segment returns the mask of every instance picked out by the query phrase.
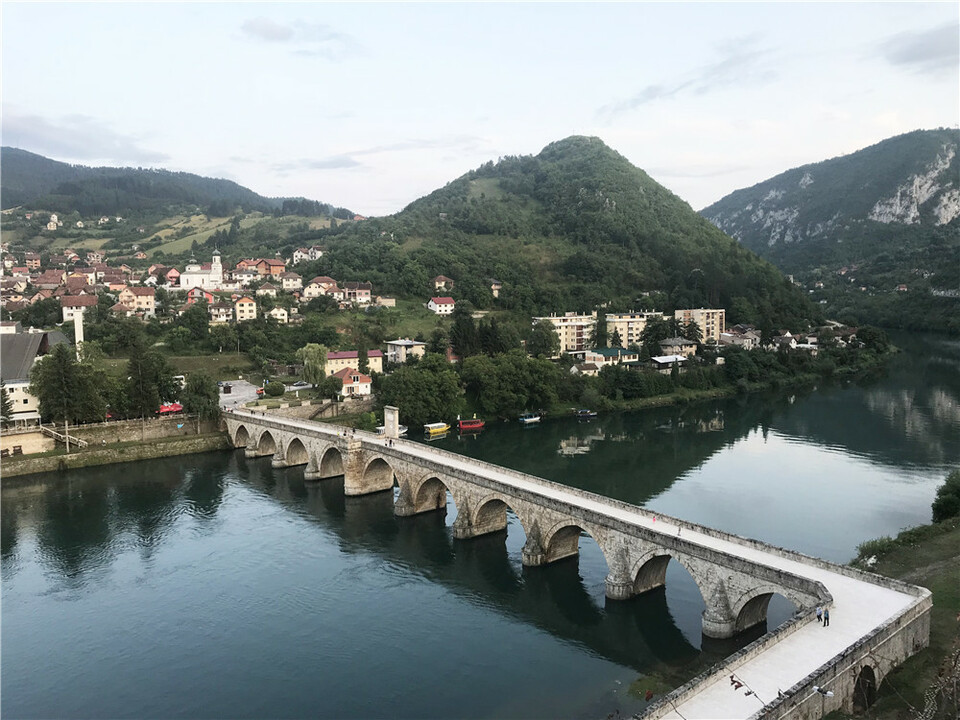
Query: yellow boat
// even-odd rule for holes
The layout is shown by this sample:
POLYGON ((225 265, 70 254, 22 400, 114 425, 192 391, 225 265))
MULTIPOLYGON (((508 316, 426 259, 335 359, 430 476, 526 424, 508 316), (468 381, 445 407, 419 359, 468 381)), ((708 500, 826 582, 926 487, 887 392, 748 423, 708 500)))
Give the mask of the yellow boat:
POLYGON ((433 423, 425 424, 424 427, 425 434, 430 437, 442 434, 448 432, 450 429, 450 425, 443 422, 439 422, 437 423, 433 423))

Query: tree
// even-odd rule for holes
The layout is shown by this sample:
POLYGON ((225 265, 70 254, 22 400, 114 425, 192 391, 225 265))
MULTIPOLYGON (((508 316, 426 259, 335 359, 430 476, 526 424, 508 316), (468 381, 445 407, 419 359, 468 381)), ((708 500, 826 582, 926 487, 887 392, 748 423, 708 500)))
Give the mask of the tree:
POLYGON ((132 342, 127 369, 126 390, 129 416, 143 418, 153 416, 158 410, 161 403, 178 399, 181 388, 178 381, 174 379, 174 371, 164 357, 148 346, 145 338, 141 335, 132 342))
POLYGON ((653 317, 648 320, 640 334, 640 339, 644 350, 652 357, 660 354, 660 348, 659 343, 669 337, 671 329, 668 322, 658 317, 653 317))
POLYGON ((369 367, 368 352, 365 348, 361 348, 358 352, 358 371, 359 371, 365 374, 369 372, 369 367))
POLYGON ((937 490, 936 497, 932 505, 932 520, 936 523, 953 517, 960 516, 960 470, 954 470, 947 477, 944 483, 937 490))
POLYGON ((534 324, 528 337, 527 344, 527 352, 534 357, 542 357, 549 358, 558 355, 560 351, 560 340, 552 322, 545 320, 541 320, 534 324))
POLYGON ((78 363, 74 350, 64 342, 57 345, 35 364, 31 372, 30 393, 38 398, 41 417, 52 422, 73 422, 102 421, 106 412, 106 402, 101 390, 104 385, 99 369, 91 363, 78 363))
POLYGON ((462 358, 473 356, 480 352, 480 338, 473 318, 466 304, 458 304, 452 314, 453 322, 450 332, 450 342, 455 354, 462 358))
POLYGON ((703 336, 702 331, 698 323, 692 319, 682 326, 680 336, 699 345, 703 342, 703 336))
POLYGON ((325 368, 327 357, 327 348, 323 345, 315 343, 309 343, 296 351, 296 357, 299 362, 303 364, 303 371, 302 376, 305 381, 315 386, 319 386, 324 381, 325 375, 325 368))
POLYGON ((12 404, 4 382, 0 379, 0 422, 4 426, 8 425, 12 418, 12 404))
POLYGON ((594 348, 600 348, 607 347, 608 339, 607 325, 604 319, 601 318, 596 320, 591 331, 590 338, 590 342, 594 348))
POLYGON ((618 330, 614 330, 613 334, 610 337, 609 345, 613 348, 618 348, 622 347, 622 339, 618 330))
POLYGON ((270 381, 265 388, 265 393, 271 397, 279 397, 283 395, 285 391, 285 386, 280 381, 270 381))
POLYGON ((455 417, 462 405, 462 394, 458 375, 442 355, 428 353, 417 365, 401 367, 383 380, 380 396, 381 403, 398 407, 403 421, 411 425, 421 425, 455 417))
POLYGON ((201 371, 193 374, 188 377, 180 396, 185 412, 197 415, 197 431, 201 421, 217 419, 220 415, 219 392, 216 382, 207 374, 201 371))
POLYGON ((209 321, 208 307, 205 301, 192 304, 177 320, 175 325, 186 328, 190 333, 192 339, 196 341, 203 341, 207 338, 209 321))

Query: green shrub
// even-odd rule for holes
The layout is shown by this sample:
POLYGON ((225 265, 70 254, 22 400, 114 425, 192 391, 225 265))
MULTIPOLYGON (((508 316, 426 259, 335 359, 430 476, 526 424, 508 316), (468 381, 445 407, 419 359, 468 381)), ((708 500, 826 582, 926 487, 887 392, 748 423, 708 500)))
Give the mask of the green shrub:
POLYGON ((265 392, 268 395, 272 397, 279 397, 283 395, 285 391, 285 386, 280 381, 271 381, 266 385, 265 392))
POLYGON ((935 500, 932 505, 932 518, 934 523, 953 517, 960 516, 960 470, 954 470, 947 477, 943 485, 938 488, 935 500))

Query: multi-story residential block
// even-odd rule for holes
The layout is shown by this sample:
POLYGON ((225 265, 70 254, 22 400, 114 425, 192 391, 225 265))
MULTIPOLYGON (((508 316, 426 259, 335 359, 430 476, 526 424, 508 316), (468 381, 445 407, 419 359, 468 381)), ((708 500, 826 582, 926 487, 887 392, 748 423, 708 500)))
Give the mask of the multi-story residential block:
POLYGON ((597 320, 597 313, 594 311, 587 315, 568 312, 563 315, 552 315, 545 317, 537 317, 533 318, 534 323, 541 322, 550 322, 554 327, 560 340, 560 353, 567 353, 584 352, 590 345, 590 338, 594 331, 597 320))
POLYGON ((140 287, 130 286, 124 288, 119 294, 118 300, 122 304, 130 308, 136 313, 146 318, 155 316, 156 312, 155 295, 155 289, 151 287, 140 287))
POLYGON ((700 308, 698 309, 686 309, 676 310, 674 314, 675 319, 687 325, 691 320, 697 324, 701 332, 701 341, 706 342, 712 340, 719 343, 720 336, 725 330, 725 309, 710 309, 700 308))
MULTIPOLYGON (((359 351, 351 350, 353 351, 332 351, 327 353, 327 362, 325 366, 325 375, 330 376, 342 370, 349 368, 357 368, 359 365, 359 351)), ((370 350, 367 354, 368 371, 382 373, 383 353, 379 350, 370 350)))
POLYGON ((240 322, 257 319, 257 309, 256 302, 251 298, 247 296, 243 296, 235 299, 234 309, 235 321, 240 322))
POLYGON ((387 361, 393 363, 404 363, 410 357, 422 357, 425 353, 425 343, 404 338, 391 341, 386 341, 387 354, 386 352, 387 361))
POLYGON ((622 348, 632 345, 641 345, 640 337, 650 320, 655 318, 665 320, 669 317, 659 312, 638 312, 632 311, 627 313, 607 313, 605 317, 608 338, 612 338, 616 332, 620 339, 622 348))

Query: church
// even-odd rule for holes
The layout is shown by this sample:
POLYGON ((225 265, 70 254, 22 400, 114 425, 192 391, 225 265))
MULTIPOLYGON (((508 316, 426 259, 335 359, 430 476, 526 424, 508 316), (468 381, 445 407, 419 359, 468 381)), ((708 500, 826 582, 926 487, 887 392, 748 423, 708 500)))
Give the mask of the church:
POLYGON ((224 278, 220 252, 215 250, 213 254, 211 263, 198 264, 193 258, 179 277, 180 287, 189 289, 196 287, 208 290, 217 290, 222 289, 224 278))

